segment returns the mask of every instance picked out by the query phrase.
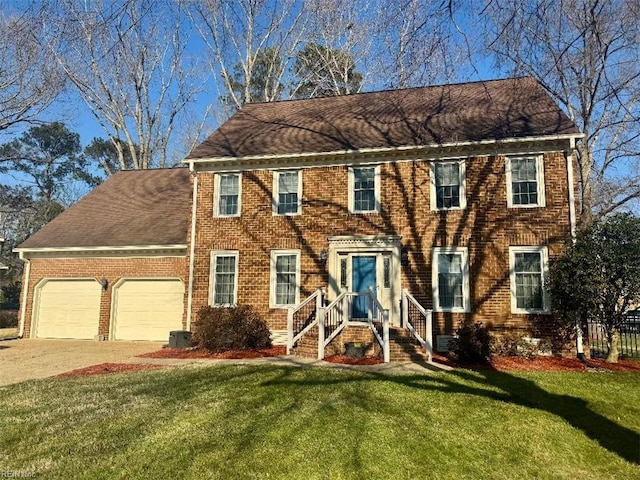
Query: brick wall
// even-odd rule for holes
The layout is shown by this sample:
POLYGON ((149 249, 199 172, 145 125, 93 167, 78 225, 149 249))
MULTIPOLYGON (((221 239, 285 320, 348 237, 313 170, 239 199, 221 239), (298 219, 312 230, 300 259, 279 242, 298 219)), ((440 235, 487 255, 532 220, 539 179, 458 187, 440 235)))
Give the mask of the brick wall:
POLYGON ((348 214, 348 167, 307 168, 303 173, 303 199, 302 216, 273 216, 272 211, 273 172, 265 169, 242 173, 241 217, 216 219, 213 215, 214 173, 199 172, 193 303, 193 314, 209 301, 210 254, 211 250, 239 250, 238 302, 252 304, 267 320, 272 329, 286 329, 286 309, 269 309, 270 277, 270 253, 272 249, 299 249, 301 253, 301 299, 328 282, 326 267, 319 260, 320 251, 328 248, 327 236, 336 235, 402 235, 402 248, 409 251, 408 265, 402 267, 401 283, 426 307, 432 308, 431 279, 431 251, 436 246, 468 247, 470 276, 471 314, 434 313, 434 333, 451 333, 459 321, 466 318, 481 321, 498 328, 522 327, 528 325, 529 315, 511 315, 508 246, 548 246, 550 259, 559 255, 569 234, 569 216, 566 161, 562 152, 544 154, 546 208, 507 209, 507 192, 505 176, 505 157, 499 156, 466 158, 466 210, 430 211, 429 162, 415 161, 381 164, 381 212, 377 214, 348 214))
MULTIPOLYGON (((184 257, 154 257, 136 258, 116 257, 112 258, 40 258, 31 260, 27 298, 21 309, 25 309, 25 322, 24 337, 29 338, 31 334, 32 313, 35 287, 45 278, 93 278, 99 281, 103 278, 107 279, 109 283, 107 290, 102 292, 100 309, 99 334, 108 339, 112 296, 112 288, 121 278, 152 277, 163 277, 180 278, 185 284, 185 290, 187 287, 185 279, 186 265, 184 257)), ((23 278, 23 286, 28 284, 23 278)))

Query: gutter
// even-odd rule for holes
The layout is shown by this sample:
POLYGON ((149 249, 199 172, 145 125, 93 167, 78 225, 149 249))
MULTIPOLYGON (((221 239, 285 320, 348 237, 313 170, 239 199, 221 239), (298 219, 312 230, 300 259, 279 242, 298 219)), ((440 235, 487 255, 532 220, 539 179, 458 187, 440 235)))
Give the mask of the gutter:
POLYGON ((444 149, 448 148, 515 144, 547 141, 568 140, 572 149, 575 144, 575 140, 583 138, 584 134, 568 134, 511 138, 497 140, 493 139, 476 141, 453 142, 438 144, 428 144, 416 146, 386 147, 340 150, 320 152, 313 152, 278 154, 254 155, 235 157, 209 157, 197 159, 186 159, 181 162, 189 165, 190 170, 194 169, 196 165, 202 164, 225 165, 233 165, 251 162, 255 162, 259 165, 276 161, 280 162, 293 159, 302 160, 329 158, 337 159, 355 155, 372 155, 414 153, 419 154, 431 149, 444 149))
MULTIPOLYGON (((575 204, 574 179, 573 164, 573 152, 565 151, 565 156, 567 167, 568 196, 569 206, 569 210, 570 232, 572 241, 575 245, 576 239, 576 228, 577 222, 575 204)), ((576 346, 577 358, 583 363, 587 364, 587 360, 584 352, 583 343, 583 332, 579 320, 576 320, 575 328, 576 332, 576 346)))
POLYGON ((22 296, 20 307, 20 322, 19 337, 22 338, 24 337, 24 330, 26 314, 27 302, 28 291, 29 287, 30 273, 30 262, 23 254, 23 252, 19 252, 19 257, 25 264, 25 269, 23 275, 23 283, 21 292, 22 296))
POLYGON ((189 162, 189 169, 191 174, 194 175, 194 182, 192 196, 192 211, 191 224, 190 247, 189 263, 188 286, 187 308, 186 317, 186 330, 190 332, 191 328, 192 307, 193 299, 194 267, 195 243, 196 220, 197 204, 198 182, 198 176, 194 169, 194 165, 193 162, 189 162))

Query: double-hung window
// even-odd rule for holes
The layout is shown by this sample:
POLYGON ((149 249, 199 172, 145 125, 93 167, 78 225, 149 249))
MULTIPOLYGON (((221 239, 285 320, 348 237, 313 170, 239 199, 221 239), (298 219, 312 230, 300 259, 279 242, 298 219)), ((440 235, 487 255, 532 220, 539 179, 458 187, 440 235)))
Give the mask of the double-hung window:
POLYGON ((295 215, 301 213, 302 181, 302 175, 301 171, 286 171, 284 172, 274 172, 274 213, 278 215, 295 215))
POLYGON ((509 207, 540 207, 545 206, 543 158, 541 154, 537 156, 513 157, 508 157, 506 162, 507 172, 507 198, 509 207))
POLYGON ((465 192, 465 165, 464 161, 449 161, 445 162, 431 162, 431 210, 464 209, 466 205, 465 192))
POLYGON ((511 303, 513 313, 543 313, 548 311, 546 294, 544 284, 547 270, 548 256, 546 247, 509 247, 510 265, 511 303))
POLYGON ((273 250, 271 254, 271 307, 286 307, 296 305, 299 301, 300 267, 300 252, 297 250, 273 250))
POLYGON ((358 213, 379 212, 380 183, 379 172, 379 167, 353 167, 349 169, 349 205, 351 213, 358 213))
POLYGON ((229 216, 240 216, 241 177, 241 173, 231 173, 229 174, 217 174, 215 178, 216 201, 215 202, 215 215, 220 217, 229 216))
POLYGON ((432 277, 433 299, 434 310, 438 311, 453 312, 468 312, 470 304, 469 293, 469 288, 468 257, 466 248, 454 247, 437 247, 433 249, 432 266, 432 277))
POLYGON ((235 305, 237 301, 238 265, 238 251, 212 251, 211 256, 210 295, 210 304, 219 306, 230 305, 235 305))

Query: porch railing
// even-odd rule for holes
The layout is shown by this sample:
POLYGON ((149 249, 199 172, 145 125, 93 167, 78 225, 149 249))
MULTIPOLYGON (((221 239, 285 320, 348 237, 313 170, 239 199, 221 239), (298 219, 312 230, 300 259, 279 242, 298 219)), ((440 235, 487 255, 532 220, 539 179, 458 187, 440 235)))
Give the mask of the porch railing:
POLYGON ((368 323, 376 339, 380 345, 383 351, 383 361, 386 363, 390 362, 389 322, 389 310, 383 308, 371 287, 369 287, 368 294, 370 305, 368 317, 368 323))
MULTIPOLYGON (((365 292, 341 292, 337 298, 325 306, 325 294, 323 289, 318 289, 301 303, 289 309, 288 313, 287 344, 287 354, 289 354, 298 341, 310 330, 317 325, 318 329, 318 359, 323 359, 325 350, 329 343, 350 323, 355 300, 359 298, 367 299, 367 319, 361 319, 366 321, 383 351, 384 362, 390 362, 389 321, 389 310, 383 308, 372 289, 365 292)), ((362 325, 364 322, 354 322, 362 325)))
POLYGON ((432 311, 424 308, 417 301, 405 288, 402 292, 402 327, 408 329, 413 336, 421 345, 425 350, 428 357, 428 361, 432 361, 433 350, 432 327, 432 311))
POLYGON ((318 323, 318 313, 323 304, 324 298, 324 294, 323 289, 319 288, 311 295, 299 304, 289 309, 288 313, 287 340, 287 354, 289 354, 297 341, 308 331, 318 323))

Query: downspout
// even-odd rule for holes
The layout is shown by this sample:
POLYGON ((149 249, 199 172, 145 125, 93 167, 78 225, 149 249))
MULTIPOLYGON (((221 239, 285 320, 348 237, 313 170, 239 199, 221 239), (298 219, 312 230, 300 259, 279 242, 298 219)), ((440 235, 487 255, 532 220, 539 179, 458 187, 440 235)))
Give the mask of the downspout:
POLYGON ((189 267, 188 290, 187 307, 186 324, 186 328, 189 332, 191 329, 192 305, 193 290, 194 272, 195 237, 196 225, 197 199, 198 187, 198 179, 197 172, 194 171, 194 165, 192 161, 189 164, 190 173, 194 176, 194 180, 192 196, 192 213, 191 224, 190 247, 189 267))
MULTIPOLYGON (((24 337, 24 330, 26 313, 27 303, 27 298, 29 286, 30 272, 30 261, 24 257, 23 252, 19 252, 19 259, 25 263, 25 269, 23 274, 22 297, 20 308, 20 324, 19 337, 22 338, 24 337)), ((32 313, 32 325, 33 323, 33 311, 32 313)))
MULTIPOLYGON (((572 151, 565 151, 565 157, 567 165, 568 196, 569 204, 569 210, 570 230, 572 242, 576 243, 576 217, 575 200, 574 183, 573 160, 573 156, 572 151)), ((577 358, 585 364, 587 361, 583 347, 583 332, 581 326, 580 321, 576 320, 575 328, 576 332, 576 342, 577 358)), ((575 147, 573 139, 571 147, 575 147)))

